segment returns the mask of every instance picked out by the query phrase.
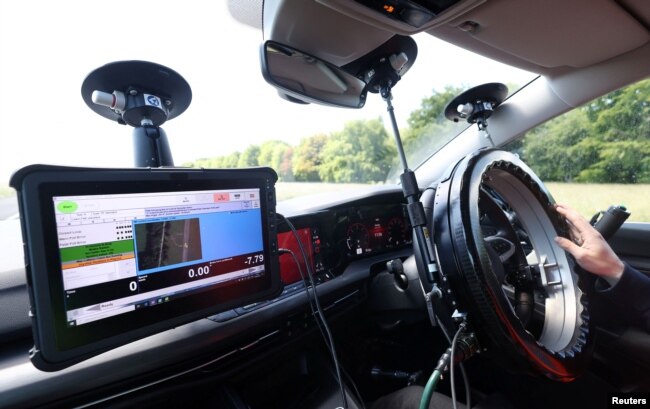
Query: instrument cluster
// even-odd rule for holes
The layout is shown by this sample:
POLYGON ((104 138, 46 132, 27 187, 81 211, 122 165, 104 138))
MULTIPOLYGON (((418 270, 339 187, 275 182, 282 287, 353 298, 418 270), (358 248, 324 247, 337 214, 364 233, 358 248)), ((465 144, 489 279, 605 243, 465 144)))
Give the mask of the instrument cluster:
POLYGON ((406 207, 401 204, 396 205, 376 205, 353 207, 344 210, 337 215, 337 236, 342 237, 343 249, 349 257, 359 257, 398 248, 412 243, 412 232, 406 212, 406 207))
MULTIPOLYGON (((360 258, 406 247, 412 244, 412 231, 405 205, 401 203, 377 203, 333 208, 308 215, 293 217, 292 220, 301 238, 308 262, 318 278, 326 281, 341 273, 350 261, 360 258)), ((291 255, 283 254, 280 259, 282 280, 286 284, 300 281, 300 271, 291 255)), ((307 269, 295 238, 291 232, 280 226, 279 246, 293 251, 298 258, 304 274, 307 269)))

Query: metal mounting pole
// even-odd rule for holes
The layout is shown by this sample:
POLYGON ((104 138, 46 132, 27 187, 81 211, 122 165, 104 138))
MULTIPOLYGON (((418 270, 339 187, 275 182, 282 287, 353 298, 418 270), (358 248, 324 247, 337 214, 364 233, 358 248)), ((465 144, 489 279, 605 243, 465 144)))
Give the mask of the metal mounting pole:
POLYGON ((400 176, 403 194, 407 201, 407 208, 411 225, 414 230, 414 252, 417 252, 422 265, 417 267, 425 293, 430 293, 436 282, 434 275, 438 270, 428 229, 426 216, 423 205, 419 200, 420 192, 414 172, 409 169, 407 161, 394 113, 394 108, 391 102, 392 96, 390 86, 385 86, 381 88, 381 96, 387 103, 387 109, 389 113, 400 158, 403 169, 403 173, 400 176))

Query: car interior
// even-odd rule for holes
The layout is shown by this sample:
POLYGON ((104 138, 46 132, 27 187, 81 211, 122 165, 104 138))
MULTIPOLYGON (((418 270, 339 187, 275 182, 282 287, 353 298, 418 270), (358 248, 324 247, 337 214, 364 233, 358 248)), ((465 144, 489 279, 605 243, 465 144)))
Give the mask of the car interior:
MULTIPOLYGON (((352 190, 333 191, 276 201, 277 168, 193 169, 167 167, 177 140, 169 145, 160 124, 182 114, 192 100, 188 84, 173 68, 139 61, 106 64, 90 74, 81 87, 84 101, 96 114, 132 127, 136 140, 135 168, 99 169, 36 165, 17 170, 10 182, 18 193, 20 216, 1 225, 3 257, 25 266, 0 272, 0 408, 92 407, 97 408, 164 407, 250 409, 278 408, 337 409, 369 408, 381 397, 414 385, 435 394, 432 407, 468 407, 559 408, 606 407, 614 394, 650 393, 650 335, 635 320, 594 296, 593 281, 552 239, 557 235, 568 237, 567 223, 554 210, 554 199, 540 178, 517 155, 503 149, 533 128, 605 94, 650 77, 650 2, 638 0, 228 0, 228 11, 236 21, 260 31, 259 48, 246 51, 260 57, 259 75, 278 93, 278 103, 334 106, 330 112, 368 108, 366 101, 380 99, 393 119, 400 114, 399 84, 419 62, 439 57, 419 52, 411 35, 429 35, 475 54, 537 74, 534 79, 512 94, 497 81, 472 88, 453 98, 443 115, 465 126, 420 163, 407 163, 397 135, 399 163, 395 181, 352 190), (97 239, 83 256, 66 249, 96 231, 63 226, 85 205, 90 217, 100 210, 115 214, 110 246, 97 239), (65 270, 88 266, 98 259, 116 261, 133 258, 133 269, 149 272, 135 280, 121 277, 111 285, 65 274, 65 270), (117 218, 125 205, 118 198, 145 209, 135 217, 117 218), (227 268, 219 280, 208 272, 227 268), (226 250, 206 240, 212 234, 226 250), (118 301, 126 303, 118 313, 111 309, 118 301), (153 291, 137 300, 130 293, 153 291)), ((650 223, 626 221, 622 218, 607 241, 621 259, 644 274, 650 274, 650 223)), ((399 135, 397 123, 385 124, 399 135)))

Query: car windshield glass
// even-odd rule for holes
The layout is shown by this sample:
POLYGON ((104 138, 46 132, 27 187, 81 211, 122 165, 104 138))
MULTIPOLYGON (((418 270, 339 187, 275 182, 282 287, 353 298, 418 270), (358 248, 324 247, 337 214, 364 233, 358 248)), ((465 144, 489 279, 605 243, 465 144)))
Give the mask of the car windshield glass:
MULTIPOLYGON (((118 1, 109 7, 93 2, 81 6, 58 2, 1 2, 0 10, 0 113, 0 220, 16 216, 16 207, 8 181, 12 172, 25 165, 39 163, 74 166, 133 167, 131 129, 95 114, 83 102, 80 91, 83 80, 91 71, 110 62, 128 60, 152 61, 178 71, 192 87, 193 99, 186 112, 162 125, 169 138, 175 165, 217 168, 221 167, 272 166, 280 176, 279 199, 317 192, 356 187, 360 184, 392 183, 397 165, 397 155, 384 101, 373 93, 363 109, 345 109, 311 105, 298 105, 279 98, 276 91, 263 80, 260 70, 259 47, 263 40, 262 31, 235 21, 228 11, 226 2, 191 2, 179 7, 177 1, 118 1)), ((425 34, 415 36, 419 48, 417 61, 393 90, 395 111, 404 140, 411 167, 416 167, 466 126, 442 120, 441 112, 447 102, 460 91, 485 82, 505 82, 512 92, 532 79, 534 75, 477 56, 425 34)))

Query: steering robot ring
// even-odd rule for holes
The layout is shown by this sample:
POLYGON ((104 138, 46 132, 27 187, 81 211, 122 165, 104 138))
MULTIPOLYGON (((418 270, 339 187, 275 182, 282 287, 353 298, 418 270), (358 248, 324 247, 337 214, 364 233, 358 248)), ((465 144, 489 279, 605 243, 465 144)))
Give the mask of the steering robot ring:
POLYGON ((434 231, 434 239, 441 275, 441 290, 454 296, 445 297, 449 308, 465 312, 487 354, 512 367, 543 374, 553 380, 570 381, 581 373, 590 355, 593 336, 590 329, 586 289, 588 280, 577 273, 574 262, 554 241, 556 235, 568 237, 566 222, 556 213, 553 199, 537 176, 515 155, 500 150, 484 149, 465 157, 449 170, 435 188, 435 193, 423 196, 428 220, 434 231))

